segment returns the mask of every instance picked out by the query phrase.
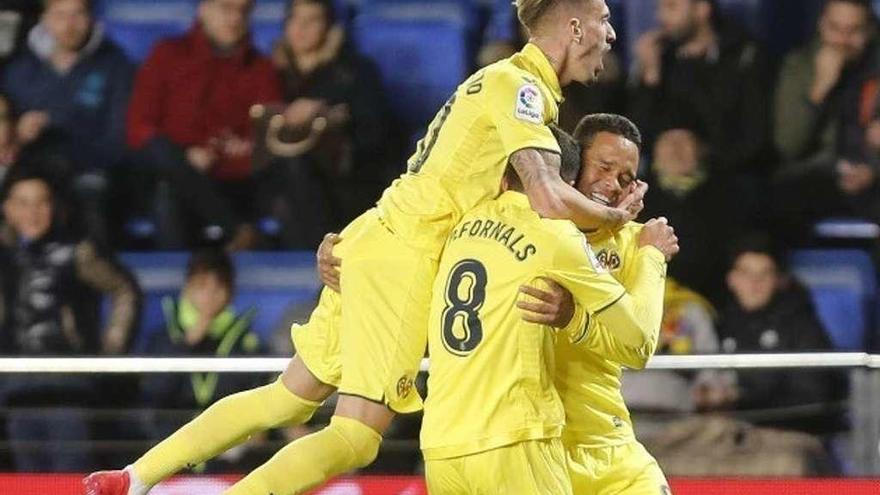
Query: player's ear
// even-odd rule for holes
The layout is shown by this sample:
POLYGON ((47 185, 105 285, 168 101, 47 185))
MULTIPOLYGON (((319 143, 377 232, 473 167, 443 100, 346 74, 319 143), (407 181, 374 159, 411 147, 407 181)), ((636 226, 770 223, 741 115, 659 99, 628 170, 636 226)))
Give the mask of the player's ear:
POLYGON ((576 18, 571 18, 568 24, 570 32, 572 37, 572 41, 577 44, 581 44, 583 37, 583 32, 580 19, 576 18))

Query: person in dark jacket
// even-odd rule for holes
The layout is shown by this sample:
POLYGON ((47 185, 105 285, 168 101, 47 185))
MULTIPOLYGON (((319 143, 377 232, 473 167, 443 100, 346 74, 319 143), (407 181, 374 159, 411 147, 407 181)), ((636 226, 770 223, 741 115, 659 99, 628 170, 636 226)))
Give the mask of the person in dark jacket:
POLYGON ((256 239, 255 229, 251 226, 254 195, 251 157, 253 144, 249 110, 254 104, 281 101, 278 77, 270 61, 256 50, 248 33, 249 20, 254 6, 254 0, 199 0, 197 21, 189 32, 181 36, 162 40, 155 46, 137 74, 127 120, 127 142, 138 154, 138 160, 144 167, 157 170, 170 186, 172 205, 180 208, 177 214, 166 214, 159 219, 162 235, 161 248, 179 248, 195 241, 186 237, 182 228, 190 225, 173 225, 178 216, 183 216, 197 227, 219 226, 230 250, 252 247, 256 239))
MULTIPOLYGON (((68 234, 65 230, 50 181, 36 170, 36 163, 17 164, 9 173, 3 188, 3 211, 6 223, 0 228, 0 265, 4 314, 0 343, 0 352, 6 355, 31 356, 119 355, 125 352, 130 342, 138 304, 138 291, 130 275, 97 249, 94 243, 68 234), (97 295, 109 295, 111 307, 105 328, 99 332, 97 295)), ((91 453, 87 449, 71 450, 69 443, 90 439, 89 422, 82 407, 93 406, 99 400, 96 380, 85 375, 29 375, 4 377, 1 397, 5 405, 12 408, 7 418, 7 430, 17 470, 33 472, 76 471, 90 468, 91 453), (37 450, 19 442, 43 442, 37 450), (41 409, 36 413, 19 407, 41 409)))
MULTIPOLYGON (((832 345, 818 317, 807 290, 786 272, 782 255, 769 236, 762 234, 750 234, 734 244, 732 264, 727 276, 727 284, 733 297, 721 315, 719 334, 722 351, 746 353, 830 351, 832 345)), ((738 372, 728 391, 714 397, 725 397, 726 406, 742 410, 763 409, 781 409, 784 414, 771 415, 757 423, 767 426, 792 429, 815 433, 829 433, 839 427, 839 418, 833 403, 844 398, 846 389, 845 378, 834 371, 820 370, 814 371, 762 370, 738 372), (799 411, 796 406, 814 406, 799 411), (791 408, 787 413, 783 408, 791 408)), ((710 408, 722 404, 702 405, 710 408)))
POLYGON ((294 134, 318 133, 314 146, 296 155, 274 157, 267 183, 275 187, 268 195, 275 198, 270 209, 282 222, 281 244, 286 248, 315 249, 326 232, 341 227, 378 199, 381 187, 388 180, 383 169, 388 160, 390 126, 389 115, 377 69, 369 60, 359 56, 347 46, 343 29, 335 21, 332 2, 328 0, 290 0, 283 36, 274 49, 273 60, 281 76, 285 100, 289 104, 284 112, 286 128, 294 134))
POLYGON ((670 127, 669 120, 694 122, 697 130, 706 137, 714 166, 736 172, 764 172, 770 158, 770 94, 767 89, 772 83, 769 63, 760 46, 730 20, 722 18, 716 0, 666 0, 657 3, 658 30, 645 33, 638 41, 635 49, 636 65, 632 77, 629 99, 631 116, 652 144, 662 129, 670 127))
POLYGON ((125 151, 125 120, 134 72, 132 66, 118 46, 105 36, 102 27, 93 18, 91 0, 46 0, 40 22, 29 33, 26 48, 9 62, 0 79, 0 89, 11 101, 14 111, 19 114, 17 121, 17 137, 20 144, 39 142, 39 147, 51 149, 57 182, 65 184, 78 199, 86 229, 91 236, 101 241, 108 239, 104 201, 108 191, 109 173, 122 161, 125 151))
POLYGON ((733 181, 725 179, 723 173, 711 174, 711 159, 697 134, 690 129, 678 128, 664 131, 655 142, 652 154, 653 160, 646 180, 651 185, 650 198, 641 214, 642 219, 664 216, 674 225, 681 241, 682 251, 669 265, 668 276, 709 299, 717 306, 722 303, 724 296, 723 278, 726 268, 724 259, 717 254, 726 250, 730 239, 743 232, 748 212, 741 195, 736 194, 733 181))
POLYGON ((787 57, 782 67, 776 94, 775 140, 784 160, 774 179, 773 208, 778 229, 796 241, 812 234, 812 223, 830 217, 858 217, 880 222, 880 83, 880 50, 870 2, 866 0, 827 0, 819 20, 815 39, 787 57))
MULTIPOLYGON (((229 257, 220 250, 204 250, 193 254, 188 265, 185 284, 178 298, 167 297, 162 301, 165 323, 164 327, 154 330, 146 350, 149 355, 167 357, 229 357, 255 354, 259 349, 259 340, 250 328, 255 309, 237 313, 231 306, 235 285, 234 267, 229 257)), ((259 377, 246 374, 195 373, 188 375, 151 375, 144 378, 141 389, 141 402, 150 409, 174 409, 182 411, 174 417, 165 415, 151 419, 145 426, 150 440, 159 440, 167 436, 219 398, 250 388, 259 383, 259 377)))

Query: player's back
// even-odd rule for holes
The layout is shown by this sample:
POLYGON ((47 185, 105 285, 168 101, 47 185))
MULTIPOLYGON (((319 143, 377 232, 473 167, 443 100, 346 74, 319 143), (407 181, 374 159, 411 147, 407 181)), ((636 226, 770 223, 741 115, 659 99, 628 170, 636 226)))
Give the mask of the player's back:
POLYGON ((511 154, 523 148, 537 148, 558 151, 558 145, 547 125, 557 119, 561 91, 557 77, 547 58, 535 45, 529 44, 518 54, 482 69, 462 83, 433 120, 408 163, 408 171, 387 188, 378 204, 380 214, 391 230, 416 246, 438 254, 449 231, 465 213, 481 202, 495 197, 499 192, 501 179, 511 154))
POLYGON ((496 200, 484 203, 467 214, 453 230, 444 251, 435 285, 429 323, 429 349, 431 364, 421 439, 425 459, 439 459, 475 453, 522 441, 559 437, 564 420, 562 405, 553 385, 555 332, 550 327, 524 322, 516 305, 520 286, 531 281, 553 262, 559 231, 548 227, 567 226, 576 233, 574 225, 566 221, 542 220, 533 212, 525 195, 508 191, 496 200))

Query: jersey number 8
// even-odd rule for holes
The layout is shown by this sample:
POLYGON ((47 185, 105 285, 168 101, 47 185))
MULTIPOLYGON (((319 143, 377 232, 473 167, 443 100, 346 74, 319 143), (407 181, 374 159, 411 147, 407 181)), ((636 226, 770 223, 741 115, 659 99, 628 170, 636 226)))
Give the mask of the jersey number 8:
POLYGON ((483 264, 473 259, 465 259, 456 264, 452 269, 446 284, 446 289, 445 293, 446 305, 442 315, 442 339, 445 347, 450 353, 460 356, 465 356, 472 352, 480 343, 483 337, 483 328, 478 312, 485 300, 487 280, 487 273, 483 264))

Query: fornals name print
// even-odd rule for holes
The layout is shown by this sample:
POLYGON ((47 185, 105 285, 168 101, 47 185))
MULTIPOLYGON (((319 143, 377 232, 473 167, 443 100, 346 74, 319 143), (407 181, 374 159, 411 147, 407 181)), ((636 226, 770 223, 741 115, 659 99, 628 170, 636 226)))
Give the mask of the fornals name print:
POLYGON ((537 124, 543 124, 543 100, 540 91, 536 85, 532 84, 525 84, 518 89, 515 113, 516 118, 537 124))

